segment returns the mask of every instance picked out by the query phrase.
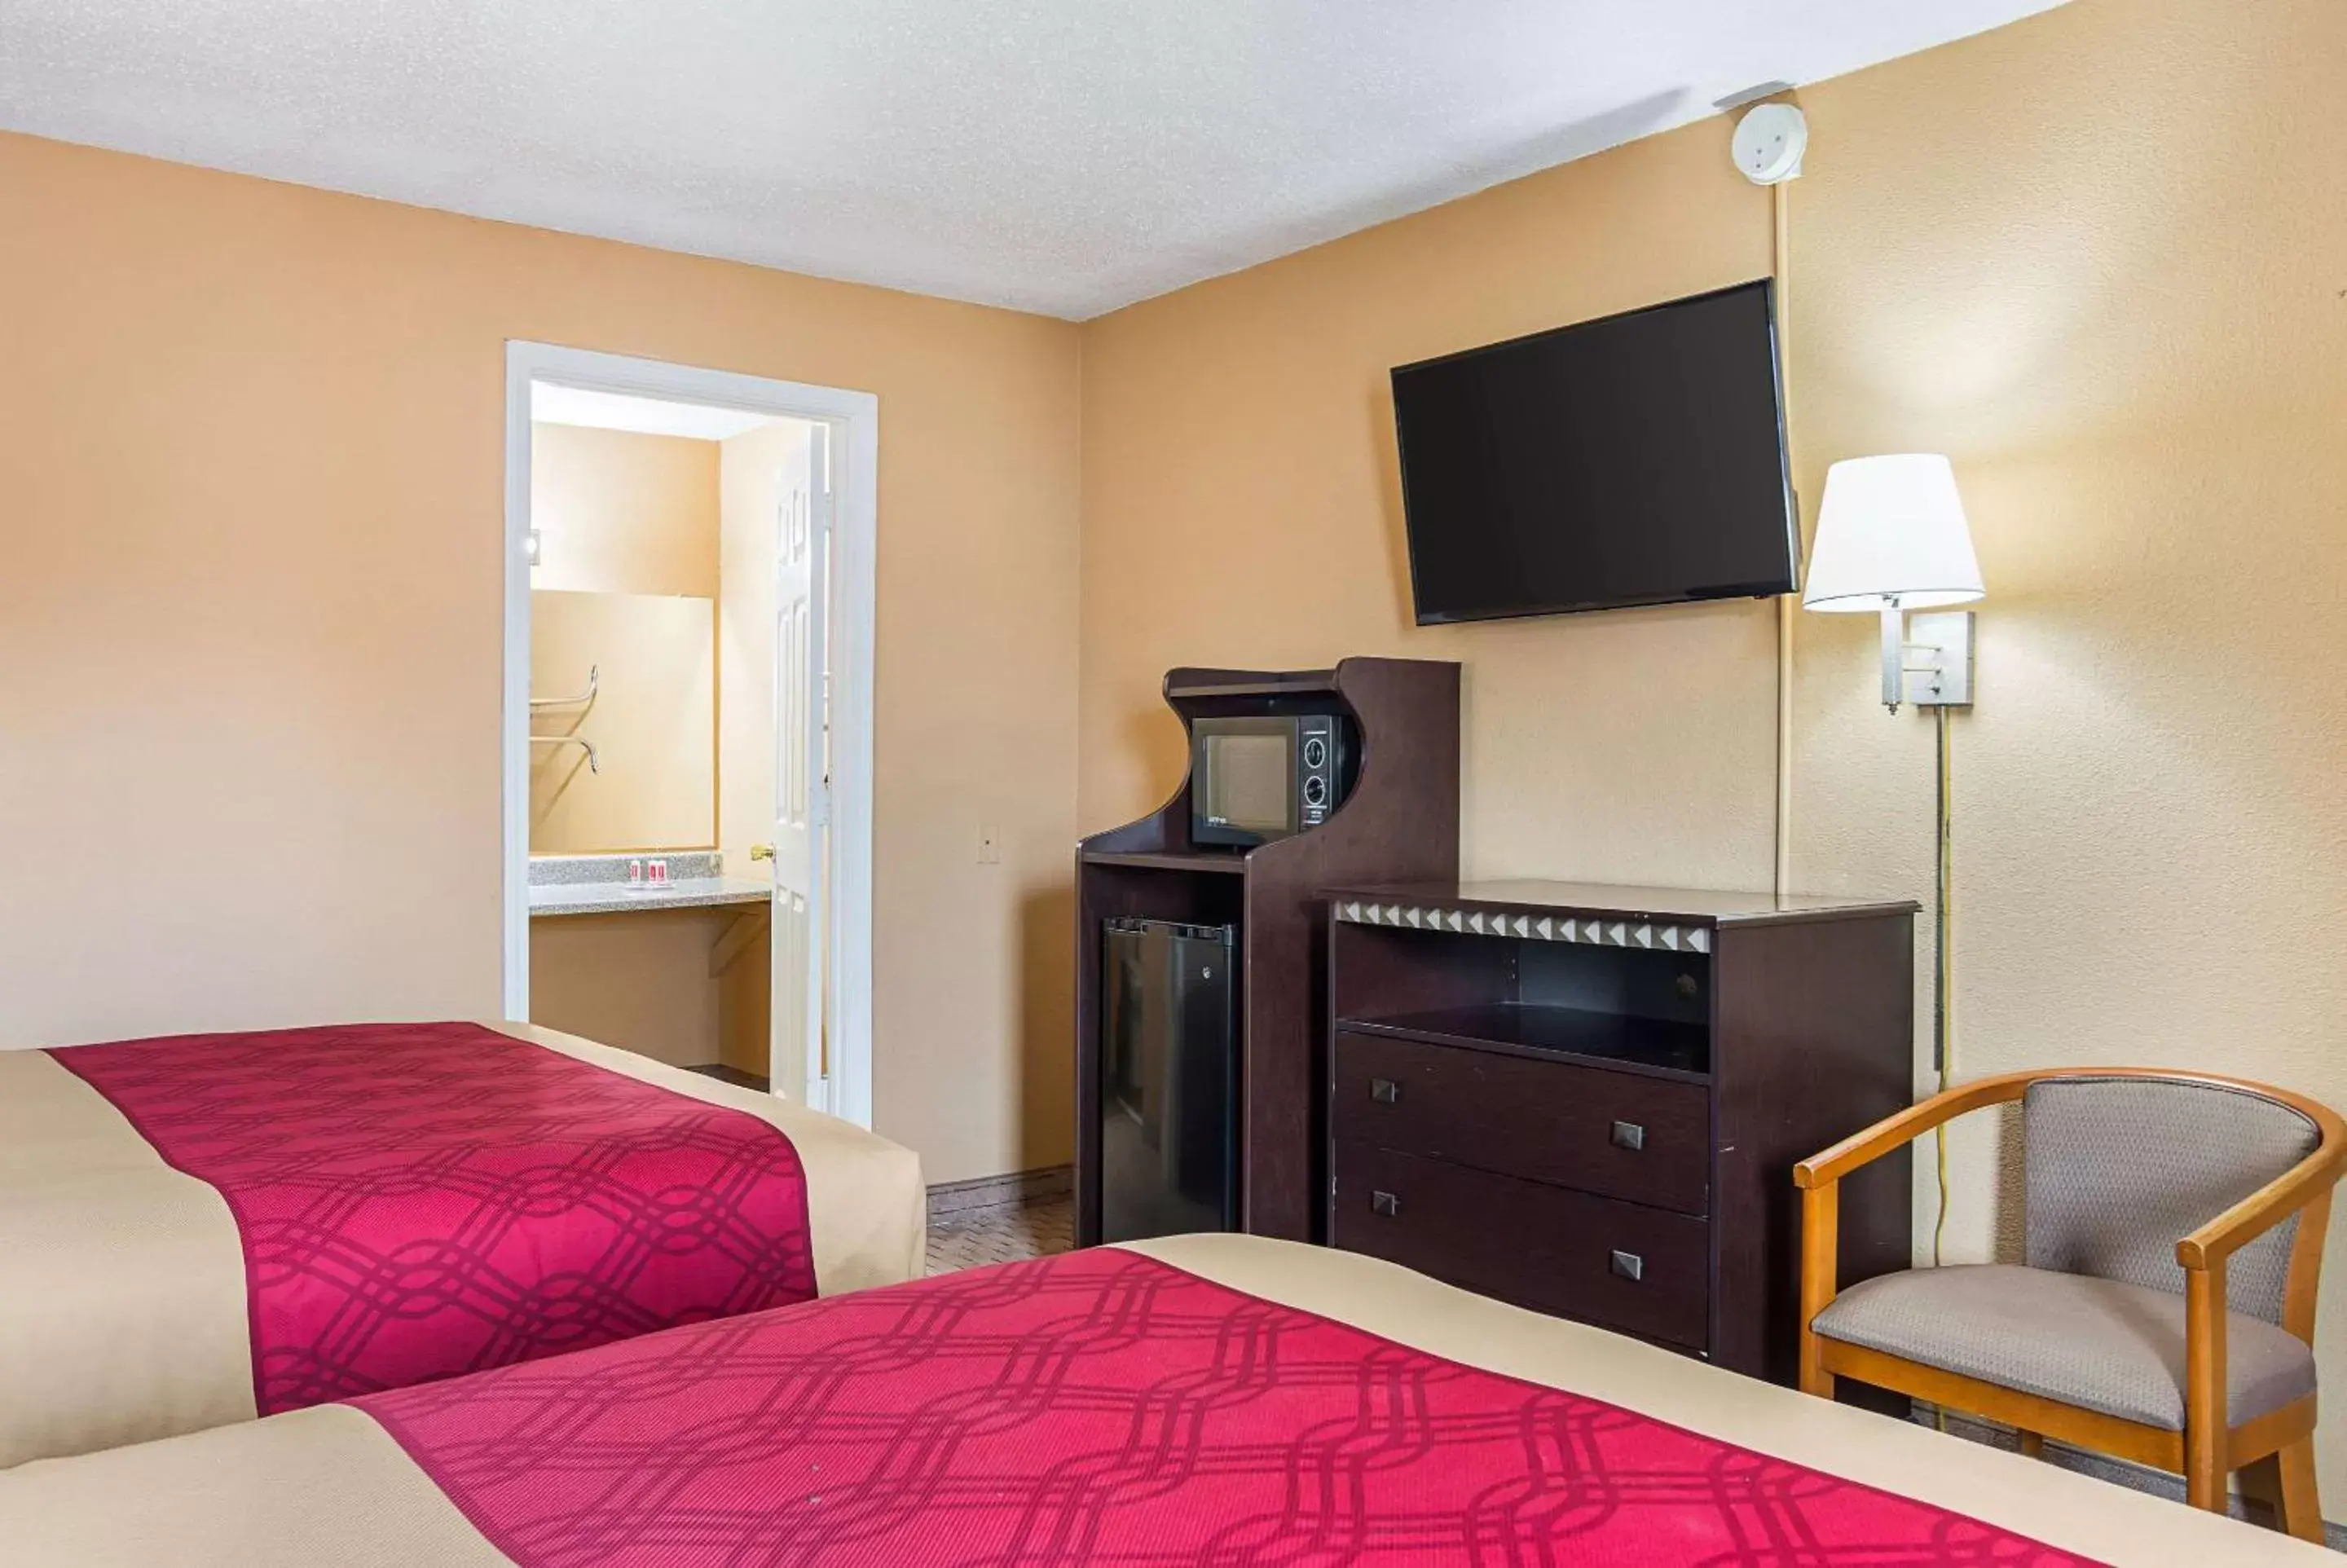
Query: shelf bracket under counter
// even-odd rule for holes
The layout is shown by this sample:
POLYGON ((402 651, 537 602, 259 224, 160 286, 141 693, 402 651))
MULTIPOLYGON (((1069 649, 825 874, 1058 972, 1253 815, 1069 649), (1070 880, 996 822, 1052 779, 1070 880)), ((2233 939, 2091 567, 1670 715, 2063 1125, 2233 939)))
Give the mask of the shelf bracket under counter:
POLYGON ((712 948, 708 963, 708 973, 711 979, 722 979, 733 964, 752 953, 771 926, 771 900, 764 904, 748 907, 730 921, 712 948))
MULTIPOLYGON (((1913 904, 1516 882, 1346 887, 1327 891, 1328 1228, 1331 1245, 1385 1257, 1518 1305, 1641 1335, 1737 1370, 1790 1383, 1795 1374, 1799 1215, 1791 1164, 1910 1102, 1913 1070, 1913 904)), ((1910 1199, 1903 1168, 1843 1200, 1849 1282, 1907 1265, 1910 1199), (1866 1235, 1863 1255, 1847 1252, 1850 1233, 1866 1235)))

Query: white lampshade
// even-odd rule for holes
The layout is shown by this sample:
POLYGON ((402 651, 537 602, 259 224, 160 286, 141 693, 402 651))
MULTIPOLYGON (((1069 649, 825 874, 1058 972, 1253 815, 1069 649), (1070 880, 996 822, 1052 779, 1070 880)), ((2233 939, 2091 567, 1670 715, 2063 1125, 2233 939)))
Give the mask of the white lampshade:
POLYGON ((1951 464, 1939 455, 1892 455, 1841 461, 1829 467, 1803 600, 1806 609, 1829 612, 1926 609, 1966 603, 1983 598, 1984 588, 1951 464))

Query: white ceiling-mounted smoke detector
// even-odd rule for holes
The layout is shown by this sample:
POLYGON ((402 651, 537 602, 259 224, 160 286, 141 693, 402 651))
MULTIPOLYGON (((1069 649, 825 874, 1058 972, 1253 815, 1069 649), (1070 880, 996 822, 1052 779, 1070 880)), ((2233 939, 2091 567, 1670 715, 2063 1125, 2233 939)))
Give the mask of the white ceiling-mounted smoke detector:
POLYGON ((1739 172, 1756 185, 1773 186, 1800 176, 1809 137, 1806 117, 1799 108, 1788 103, 1772 102, 1757 105, 1737 124, 1733 141, 1733 156, 1739 172))

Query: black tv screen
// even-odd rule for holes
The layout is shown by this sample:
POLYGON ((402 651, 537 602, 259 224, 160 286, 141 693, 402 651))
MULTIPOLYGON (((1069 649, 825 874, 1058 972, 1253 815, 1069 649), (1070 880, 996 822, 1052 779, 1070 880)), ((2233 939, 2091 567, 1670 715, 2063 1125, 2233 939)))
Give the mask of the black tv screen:
POLYGON ((1416 615, 1421 624, 1788 592, 1796 585, 1798 543, 1786 466, 1770 284, 1763 281, 1399 368, 1391 372, 1416 615))

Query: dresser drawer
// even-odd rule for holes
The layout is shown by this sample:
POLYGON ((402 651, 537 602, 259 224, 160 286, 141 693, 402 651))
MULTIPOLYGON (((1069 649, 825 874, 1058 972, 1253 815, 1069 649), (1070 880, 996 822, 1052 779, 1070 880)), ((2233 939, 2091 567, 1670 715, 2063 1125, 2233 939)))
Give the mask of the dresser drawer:
POLYGON ((1475 1291, 1540 1310, 1700 1350, 1707 1345, 1708 1226, 1699 1219, 1379 1149, 1342 1143, 1335 1148, 1330 1239, 1337 1247, 1388 1259, 1475 1291))
POLYGON ((1692 1214, 1706 1214, 1709 1176, 1709 1104, 1705 1086, 1581 1066, 1340 1030, 1335 1043, 1330 1128, 1333 1139, 1430 1156, 1692 1214))

